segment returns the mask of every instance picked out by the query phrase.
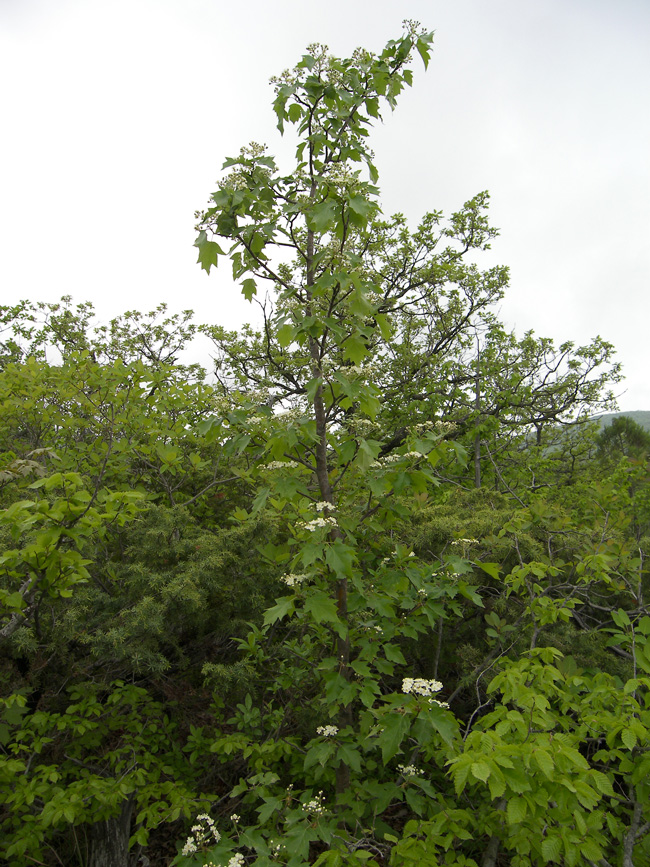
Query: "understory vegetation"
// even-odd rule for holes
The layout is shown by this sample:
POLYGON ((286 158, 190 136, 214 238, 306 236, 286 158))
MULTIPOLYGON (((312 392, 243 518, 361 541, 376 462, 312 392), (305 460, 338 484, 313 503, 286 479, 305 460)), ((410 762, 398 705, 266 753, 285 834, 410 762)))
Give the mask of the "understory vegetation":
POLYGON ((101 327, 89 303, 29 303, 0 307, 0 854, 10 865, 330 867, 530 867, 547 864, 642 867, 650 862, 650 620, 646 558, 650 541, 649 434, 625 417, 601 431, 592 418, 615 407, 613 391, 622 376, 611 345, 599 338, 584 346, 507 332, 494 311, 509 282, 507 269, 491 262, 487 193, 481 192, 450 216, 432 210, 413 229, 404 216, 382 214, 368 129, 412 82, 412 55, 428 63, 433 35, 406 21, 404 33, 376 55, 363 50, 339 60, 318 44, 273 82, 278 127, 296 140, 296 161, 283 172, 263 146, 253 143, 227 162, 219 187, 196 218, 198 260, 206 272, 228 260, 245 296, 260 302, 264 324, 235 331, 193 323, 191 313, 128 312, 101 327), (211 342, 215 370, 186 362, 197 335, 211 342))

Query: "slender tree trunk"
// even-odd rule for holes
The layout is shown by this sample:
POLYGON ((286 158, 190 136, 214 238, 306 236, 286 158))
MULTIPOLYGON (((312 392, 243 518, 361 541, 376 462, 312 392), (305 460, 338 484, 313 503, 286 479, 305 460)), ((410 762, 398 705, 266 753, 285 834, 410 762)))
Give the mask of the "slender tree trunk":
POLYGON ((90 855, 88 867, 128 867, 129 857, 128 846, 134 799, 133 795, 123 801, 119 815, 94 823, 90 828, 90 855))
MULTIPOLYGON (((641 823, 643 816, 643 808, 640 802, 635 799, 632 820, 628 831, 623 839, 623 852, 622 867, 635 867, 633 859, 635 845, 638 840, 650 831, 650 822, 646 822, 642 827, 641 823)), ((632 789, 630 797, 635 798, 635 794, 632 789)))
MULTIPOLYGON (((321 377, 321 382, 315 392, 313 405, 318 441, 316 448, 316 473, 321 500, 334 504, 334 497, 330 482, 327 461, 327 420, 322 388, 322 370, 319 345, 315 338, 310 338, 309 345, 313 377, 321 377)), ((337 635, 337 654, 340 672, 345 679, 349 681, 351 674, 349 665, 350 657, 350 645, 349 632, 346 627, 344 636, 337 635)), ((347 621, 348 587, 347 578, 338 578, 336 590, 337 613, 343 624, 347 621)), ((314 282, 313 260, 314 252, 314 232, 307 231, 306 280, 308 293, 314 282)), ((336 793, 343 793, 348 789, 350 782, 350 769, 342 760, 336 768, 336 793)), ((341 707, 338 717, 339 728, 344 728, 352 724, 352 709, 350 705, 341 707)), ((339 528, 334 528, 329 536, 332 540, 342 538, 339 528)), ((311 196, 315 195, 315 185, 312 184, 311 196)))
MULTIPOLYGON (((474 439, 474 481, 476 489, 481 487, 481 452, 480 433, 477 432, 474 439)), ((477 413, 477 421, 479 417, 481 399, 480 384, 480 349, 477 344, 476 378, 475 381, 475 409, 477 413)))

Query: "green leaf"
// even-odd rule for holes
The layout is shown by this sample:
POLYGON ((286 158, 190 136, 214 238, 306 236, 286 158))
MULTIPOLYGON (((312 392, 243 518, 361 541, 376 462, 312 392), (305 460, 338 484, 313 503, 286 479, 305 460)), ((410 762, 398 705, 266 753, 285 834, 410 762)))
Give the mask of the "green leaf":
POLYGON ((339 619, 337 611, 336 604, 333 599, 328 596, 322 591, 317 590, 311 593, 304 602, 304 610, 311 614, 316 623, 328 622, 333 623, 338 623, 339 619))
POLYGON ((257 288, 255 280, 251 278, 245 278, 242 283, 242 293, 246 299, 246 300, 250 302, 257 292, 257 288))
POLYGON ((365 339, 356 332, 346 340, 343 346, 344 358, 351 360, 355 364, 360 364, 369 352, 365 339))
POLYGON ((25 601, 21 593, 16 591, 5 596, 0 600, 3 606, 7 608, 19 610, 25 606, 25 601))
POLYGON ((308 228, 315 232, 322 234, 326 232, 334 223, 337 217, 337 211, 335 202, 331 200, 326 200, 313 208, 307 219, 308 224, 308 228))
POLYGON ((607 775, 599 771, 593 770, 590 773, 590 778, 591 780, 602 794, 610 796, 614 796, 614 793, 611 780, 607 775))
POLYGON ((477 779, 486 783, 491 773, 491 766, 484 761, 479 761, 477 762, 473 762, 471 766, 471 774, 477 779))
POLYGON ((434 705, 422 712, 422 716, 427 720, 440 735, 447 744, 451 745, 457 733, 457 724, 452 714, 447 710, 434 705))
POLYGON ((624 610, 619 608, 617 611, 612 612, 612 618, 618 627, 622 628, 628 627, 632 624, 628 615, 624 610))
POLYGON ((507 804, 506 812, 508 823, 511 824, 517 824, 523 821, 526 817, 528 808, 526 800, 520 797, 509 797, 507 804))
POLYGON ((285 348, 291 344, 295 338, 296 331, 294 325, 286 323, 280 327, 277 332, 277 338, 279 343, 282 348, 285 348))
POLYGON ((559 861, 562 850, 562 842, 560 837, 554 835, 546 837, 542 842, 541 849, 543 858, 548 862, 559 861))
POLYGON ((637 743, 637 736, 631 728, 621 730, 621 738, 624 744, 629 750, 633 750, 637 743))
POLYGON ((499 580, 500 572, 499 565, 495 563, 488 563, 479 561, 478 564, 482 570, 496 580, 499 580))
POLYGON ((387 715, 382 718, 382 723, 383 729, 379 736, 378 741, 382 749, 382 759, 385 765, 397 753, 410 728, 410 718, 405 714, 393 713, 387 715))
POLYGON ((376 210, 376 206, 374 202, 369 201, 359 194, 353 196, 348 200, 348 204, 352 212, 363 219, 364 225, 369 216, 376 210))
POLYGON ((294 614, 295 608, 295 600, 293 596, 286 596, 279 599, 276 604, 265 612, 263 622, 265 626, 273 623, 284 618, 285 616, 294 614))
POLYGON ((224 255, 223 251, 216 242, 209 241, 205 231, 201 231, 194 245, 198 248, 198 257, 197 262, 201 264, 202 269, 209 273, 212 266, 217 266, 218 255, 224 255))
POLYGON ((301 118, 303 114, 303 110, 300 105, 296 103, 292 103, 289 107, 287 114, 290 122, 294 124, 298 122, 301 118))
POLYGON ((406 661, 400 648, 393 644, 389 643, 384 643, 382 648, 387 659, 401 665, 406 665, 406 661))
POLYGON ((603 851, 593 838, 586 836, 581 840, 580 845, 581 860, 586 859, 596 864, 600 863, 604 855, 603 851))
POLYGON ((555 767, 551 756, 545 751, 541 749, 535 749, 533 752, 533 758, 542 772, 549 780, 553 779, 555 767))
POLYGON ((351 576, 355 557, 354 550, 339 540, 337 540, 327 547, 325 553, 325 559, 327 564, 338 577, 351 576))
POLYGON ((432 34, 424 34, 416 40, 416 48, 423 62, 425 69, 428 68, 430 57, 430 47, 432 40, 432 34))

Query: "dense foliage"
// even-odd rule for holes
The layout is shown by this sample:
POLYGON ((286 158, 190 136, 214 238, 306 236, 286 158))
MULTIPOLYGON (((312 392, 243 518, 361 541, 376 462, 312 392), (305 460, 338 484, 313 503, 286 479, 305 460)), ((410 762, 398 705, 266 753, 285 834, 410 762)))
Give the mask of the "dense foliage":
POLYGON ((411 53, 428 62, 432 36, 411 22, 378 56, 362 50, 341 61, 317 45, 274 82, 278 127, 296 130, 296 162, 283 174, 263 147, 253 144, 228 161, 219 188, 197 220, 199 262, 208 272, 225 256, 249 299, 266 286, 261 332, 193 325, 190 315, 128 313, 99 328, 89 304, 28 304, 1 308, 0 433, 0 639, 3 645, 0 711, 0 851, 10 864, 153 865, 458 865, 644 865, 650 858, 649 786, 650 756, 650 614, 646 606, 649 528, 648 435, 627 419, 599 433, 588 417, 614 405, 610 390, 621 377, 611 346, 599 338, 586 346, 506 333, 493 311, 507 285, 507 268, 478 266, 495 236, 482 192, 449 217, 432 211, 412 230, 404 217, 381 214, 367 130, 412 80, 411 53), (178 359, 199 330, 215 347, 215 377, 178 359))

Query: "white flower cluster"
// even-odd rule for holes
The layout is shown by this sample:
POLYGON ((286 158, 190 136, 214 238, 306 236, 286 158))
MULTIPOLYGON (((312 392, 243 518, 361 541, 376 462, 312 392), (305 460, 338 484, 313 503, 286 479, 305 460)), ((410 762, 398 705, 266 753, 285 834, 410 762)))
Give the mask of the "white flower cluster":
POLYGON ((328 517, 319 517, 307 522, 298 522, 298 526, 311 532, 321 528, 332 527, 338 526, 335 518, 330 516, 328 517))
POLYGON ((424 771, 420 769, 413 765, 408 765, 398 764, 397 768, 404 777, 416 777, 414 776, 424 775, 424 771))
POLYGON ((418 451, 410 451, 403 454, 394 453, 386 455, 371 463, 371 468, 381 468, 397 462, 403 459, 419 459, 424 456, 418 451))
POLYGON ((294 468, 300 466, 297 462, 289 460, 290 461, 273 461, 267 464, 266 467, 268 469, 279 469, 294 468))
POLYGON ((263 417, 255 416, 254 417, 250 417, 248 420, 248 424, 251 425, 260 424, 265 422, 267 418, 263 417))
POLYGON ((434 679, 430 680, 419 678, 404 678, 402 684, 402 692, 405 694, 413 694, 428 697, 442 689, 442 683, 434 679))
POLYGON ((429 698, 429 704, 432 705, 447 709, 450 707, 448 702, 442 702, 434 698, 429 698))
POLYGON ((286 584, 289 587, 293 587, 301 585, 308 577, 306 574, 287 573, 282 575, 279 580, 286 584))
POLYGON ((382 467, 400 460, 402 456, 398 454, 393 453, 380 458, 377 460, 372 462, 370 466, 375 468, 382 467))
POLYGON ((244 856, 240 853, 235 853, 229 860, 226 867, 242 867, 245 863, 244 856))
POLYGON ((439 433, 445 434, 446 433, 451 433, 457 429, 457 425, 454 422, 436 421, 434 425, 435 430, 439 433))
POLYGON ((460 538, 451 542, 451 546, 461 546, 475 544, 479 544, 479 540, 471 538, 460 538))
POLYGON ((339 730, 337 726, 331 725, 327 725, 325 726, 319 726, 316 730, 317 734, 319 734, 325 737, 333 737, 337 734, 339 730))
POLYGON ((238 823, 241 818, 239 814, 233 813, 230 817, 231 821, 235 823, 238 823))
POLYGON ((332 510, 335 508, 333 504, 327 501, 321 501, 314 504, 316 511, 320 513, 321 512, 328 509, 332 510))
POLYGON ((322 789, 317 795, 305 804, 303 806, 305 812, 313 815, 314 816, 322 816, 326 811, 323 803, 324 799, 324 794, 322 789))
POLYGON ((187 839, 185 844, 182 850, 182 854, 186 856, 196 853, 200 847, 218 843, 221 838, 221 836, 214 826, 214 821, 208 814, 201 814, 197 816, 197 823, 191 829, 191 834, 187 839))
POLYGON ((420 588, 419 590, 418 588, 418 594, 422 599, 426 599, 428 597, 428 593, 427 592, 424 588, 420 588))

